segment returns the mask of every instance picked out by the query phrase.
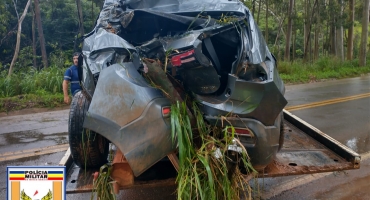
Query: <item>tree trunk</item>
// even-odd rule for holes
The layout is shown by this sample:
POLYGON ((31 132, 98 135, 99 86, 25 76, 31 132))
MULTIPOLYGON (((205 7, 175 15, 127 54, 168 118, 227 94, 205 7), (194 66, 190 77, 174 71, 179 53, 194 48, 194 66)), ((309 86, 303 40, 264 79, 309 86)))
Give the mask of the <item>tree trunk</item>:
POLYGON ((276 38, 274 44, 274 50, 277 56, 278 51, 280 48, 280 42, 278 43, 280 35, 282 28, 283 22, 285 21, 286 15, 284 15, 284 19, 283 17, 279 23, 279 26, 276 38))
POLYGON ((42 55, 42 59, 44 68, 46 68, 48 67, 48 63, 46 51, 45 44, 45 40, 43 32, 42 24, 41 19, 39 3, 39 0, 34 0, 35 10, 37 24, 38 28, 38 32, 40 43, 41 51, 42 55))
POLYGON ((323 46, 323 49, 325 49, 325 55, 329 55, 330 49, 330 23, 329 25, 330 21, 329 23, 330 20, 327 20, 326 25, 326 33, 324 37, 325 37, 325 42, 323 46))
POLYGON ((289 61, 290 59, 290 46, 291 42, 292 28, 292 24, 293 10, 294 0, 290 0, 288 14, 288 24, 286 37, 286 41, 285 52, 284 57, 285 61, 289 61))
POLYGON ((306 40, 308 33, 308 12, 309 8, 307 7, 309 7, 308 0, 304 0, 304 25, 303 30, 304 28, 303 33, 304 31, 303 44, 304 42, 303 47, 304 51, 306 48, 306 40))
POLYGON ((296 49, 296 29, 294 29, 292 45, 292 60, 294 61, 296 57, 296 51, 295 53, 296 49))
POLYGON ((28 0, 27 4, 26 5, 22 15, 18 20, 18 24, 17 39, 15 51, 11 64, 9 69, 8 76, 9 77, 11 76, 13 69, 15 63, 18 57, 20 45, 20 40, 22 23, 27 13, 29 5, 30 5, 30 0, 28 0))
POLYGON ((339 11, 338 15, 339 15, 337 19, 336 38, 336 43, 337 41, 336 48, 337 48, 336 53, 337 53, 336 56, 342 61, 344 61, 344 56, 343 33, 343 25, 342 21, 343 9, 343 4, 342 0, 338 0, 339 7, 339 11))
POLYGON ((337 44, 336 41, 336 30, 334 26, 334 24, 332 24, 330 30, 331 30, 330 33, 330 50, 332 55, 336 55, 336 49, 337 51, 336 44, 337 44))
MULTIPOLYGON (((295 24, 293 22, 293 28, 292 26, 293 31, 293 35, 292 48, 292 61, 294 61, 296 57, 296 33, 297 29, 295 24)), ((297 16, 296 7, 296 1, 294 1, 294 5, 293 5, 295 9, 294 10, 294 16, 297 16)))
POLYGON ((17 1, 12 0, 15 10, 18 21, 20 19, 19 16, 16 5, 17 1))
POLYGON ((266 0, 266 15, 265 30, 265 36, 266 46, 268 43, 268 18, 269 4, 268 0, 266 0))
POLYGON ((309 23, 307 27, 308 31, 307 29, 307 38, 305 40, 304 58, 304 61, 307 61, 308 59, 308 51, 312 50, 311 49, 311 48, 308 49, 309 45, 310 46, 311 42, 310 37, 311 39, 311 34, 312 20, 315 12, 314 11, 318 3, 318 0, 316 0, 311 10, 311 15, 308 20, 309 23))
POLYGON ((37 67, 37 63, 36 56, 37 58, 36 47, 36 41, 35 24, 35 15, 34 10, 32 5, 32 1, 30 4, 31 9, 30 7, 32 14, 32 42, 33 58, 33 66, 35 69, 39 69, 37 67))
POLYGON ((259 25, 260 12, 261 8, 262 0, 259 0, 258 10, 257 17, 257 24, 259 25))
POLYGON ((83 16, 82 11, 81 0, 74 0, 76 1, 77 9, 78 16, 79 20, 79 30, 80 36, 83 36, 84 35, 83 16))
POLYGON ((319 56, 319 45, 320 29, 321 25, 320 16, 320 4, 318 4, 316 11, 317 9, 317 11, 315 27, 315 32, 314 47, 314 51, 313 56, 314 54, 314 60, 317 60, 319 56))
POLYGON ((254 19, 255 17, 255 8, 256 0, 253 0, 252 3, 252 15, 254 19))
POLYGON ((319 56, 319 38, 320 34, 319 29, 320 27, 318 23, 314 26, 316 26, 315 31, 314 46, 314 58, 312 59, 317 60, 319 56))
POLYGON ((354 25, 355 9, 354 11, 355 5, 355 0, 349 0, 349 17, 348 21, 349 27, 348 31, 347 48, 347 55, 346 53, 347 60, 352 60, 353 58, 353 49, 354 29, 354 25))
POLYGON ((366 53, 367 43, 368 33, 369 15, 369 4, 370 0, 364 0, 363 14, 362 17, 362 28, 361 41, 360 48, 359 61, 359 65, 362 66, 366 66, 366 53))
MULTIPOLYGON (((311 32, 309 33, 308 48, 307 61, 312 61, 313 57, 312 44, 312 34, 311 32)), ((312 28, 312 21, 311 23, 310 32, 312 28)))
POLYGON ((337 51, 336 44, 336 33, 335 24, 336 22, 335 13, 331 10, 330 9, 331 8, 335 7, 334 0, 330 0, 329 3, 329 9, 330 14, 331 18, 330 33, 330 49, 331 55, 336 55, 336 49, 337 51))

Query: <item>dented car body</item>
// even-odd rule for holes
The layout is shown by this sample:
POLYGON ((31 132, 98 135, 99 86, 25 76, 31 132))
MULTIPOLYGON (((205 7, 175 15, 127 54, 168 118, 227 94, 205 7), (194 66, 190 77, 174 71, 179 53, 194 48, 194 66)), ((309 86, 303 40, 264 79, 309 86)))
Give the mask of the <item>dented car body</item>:
POLYGON ((249 10, 240 1, 218 0, 153 0, 106 0, 93 31, 84 37, 83 46, 83 63, 80 77, 84 92, 92 99, 83 124, 84 127, 100 134, 116 145, 123 153, 135 175, 139 175, 176 148, 172 143, 170 121, 167 110, 172 105, 159 89, 153 87, 141 76, 146 70, 141 58, 164 61, 168 58, 167 73, 180 82, 190 96, 196 99, 206 121, 210 124, 220 126, 225 125, 225 119, 235 127, 237 136, 247 150, 255 169, 263 169, 272 161, 282 144, 282 127, 283 109, 287 102, 284 97, 285 87, 277 71, 276 60, 269 50, 249 10))

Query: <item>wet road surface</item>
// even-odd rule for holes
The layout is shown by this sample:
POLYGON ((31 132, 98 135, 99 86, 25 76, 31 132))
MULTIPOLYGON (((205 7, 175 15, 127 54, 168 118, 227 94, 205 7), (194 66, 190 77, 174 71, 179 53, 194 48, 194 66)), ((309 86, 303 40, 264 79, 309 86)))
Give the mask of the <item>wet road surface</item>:
POLYGON ((62 110, 60 111, 46 112, 21 115, 7 116, 2 115, 0 118, 0 164, 3 171, 0 172, 0 179, 5 181, 0 181, 0 197, 6 197, 6 166, 57 166, 68 148, 68 129, 67 125, 68 117, 68 110, 62 110))
MULTIPOLYGON (((262 199, 365 199, 369 195, 365 185, 370 179, 370 158, 362 162, 360 170, 356 170, 323 174, 319 174, 259 179, 259 191, 262 199)), ((364 97, 351 100, 334 102, 319 106, 314 106, 293 110, 291 112, 359 153, 366 154, 370 149, 369 139, 370 135, 370 97, 364 97)), ((58 148, 56 146, 68 143, 67 128, 68 110, 6 117, 0 117, 0 158, 10 152, 33 150, 44 147, 58 148)), ((286 86, 286 96, 288 101, 287 110, 290 107, 325 101, 332 99, 338 99, 363 94, 367 95, 370 91, 370 75, 358 78, 309 84, 286 86)), ((148 189, 132 189, 121 191, 117 199, 176 199, 175 187, 159 187, 148 189)), ((20 158, 7 160, 0 162, 4 170, 7 166, 47 165, 48 166, 57 165, 65 153, 64 151, 43 155, 27 156, 20 158)), ((90 199, 91 193, 83 194, 68 194, 66 199, 90 199)), ((0 196, 5 196, 6 182, 0 183, 0 196)), ((0 175, 6 181, 6 171, 2 171, 0 175)))
POLYGON ((289 112, 289 107, 315 102, 321 102, 327 100, 333 100, 330 104, 314 107, 291 111, 295 115, 299 117, 352 149, 358 153, 364 153, 370 151, 370 76, 363 76, 363 77, 307 84, 287 86, 285 96, 288 101, 288 104, 286 108, 289 112), (361 97, 362 94, 362 98, 349 99, 343 102, 337 100, 352 96, 361 97))
POLYGON ((42 147, 56 145, 64 144, 68 143, 67 133, 68 129, 67 125, 68 117, 68 110, 62 110, 53 112, 39 113, 6 117, 0 117, 0 153, 10 152, 42 147))
POLYGON ((362 155, 361 169, 342 172, 295 176, 291 176, 278 178, 267 178, 263 180, 259 180, 259 185, 262 196, 261 199, 282 199, 286 200, 295 199, 369 199, 370 194, 370 190, 364 188, 369 185, 365 183, 370 181, 370 163, 369 159, 370 143, 370 95, 370 75, 362 77, 307 84, 287 86, 285 96, 288 101, 287 109, 296 108, 290 111, 310 124, 362 155), (304 109, 297 109, 301 105, 307 105, 301 107, 304 109), (327 105, 328 100, 333 100, 327 105), (348 101, 342 101, 345 97, 348 101), (319 103, 316 102, 324 102, 324 105, 319 103), (351 99, 346 97, 355 97, 351 99))

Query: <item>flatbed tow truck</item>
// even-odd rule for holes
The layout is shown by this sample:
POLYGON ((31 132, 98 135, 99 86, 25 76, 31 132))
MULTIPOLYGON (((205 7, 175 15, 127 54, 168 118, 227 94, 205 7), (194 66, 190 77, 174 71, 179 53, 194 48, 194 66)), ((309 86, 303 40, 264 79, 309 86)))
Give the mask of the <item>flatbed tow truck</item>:
MULTIPOLYGON (((275 160, 262 171, 258 173, 258 178, 269 177, 276 177, 292 175, 298 175, 347 170, 360 169, 361 156, 352 150, 296 116, 285 110, 284 111, 284 139, 285 139, 283 147, 277 154, 275 160)), ((113 161, 113 170, 112 175, 115 180, 118 180, 118 185, 120 189, 154 187, 175 185, 176 175, 175 165, 170 164, 175 158, 164 161, 160 161, 147 171, 149 173, 144 173, 138 177, 134 177, 129 165, 125 161, 121 153, 116 151, 113 161)), ((60 165, 66 166, 67 172, 67 177, 66 190, 67 194, 76 193, 93 192, 93 173, 100 170, 98 169, 80 169, 73 161, 68 149, 65 155, 60 162, 60 165)))

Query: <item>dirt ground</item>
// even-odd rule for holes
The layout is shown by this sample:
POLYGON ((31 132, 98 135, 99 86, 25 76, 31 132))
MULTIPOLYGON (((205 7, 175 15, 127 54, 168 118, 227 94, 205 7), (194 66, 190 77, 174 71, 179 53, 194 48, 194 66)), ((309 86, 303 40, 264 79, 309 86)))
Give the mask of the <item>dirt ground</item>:
POLYGON ((11 111, 7 113, 5 112, 0 112, 0 118, 3 117, 19 115, 30 114, 35 113, 48 112, 52 111, 65 110, 70 108, 70 105, 64 105, 64 106, 52 108, 28 108, 15 111, 11 111))

